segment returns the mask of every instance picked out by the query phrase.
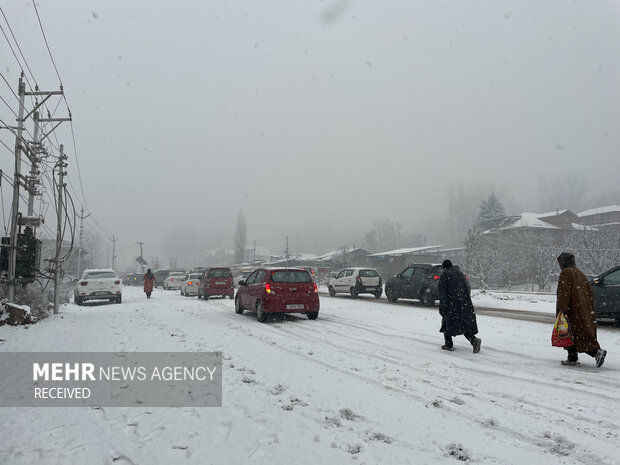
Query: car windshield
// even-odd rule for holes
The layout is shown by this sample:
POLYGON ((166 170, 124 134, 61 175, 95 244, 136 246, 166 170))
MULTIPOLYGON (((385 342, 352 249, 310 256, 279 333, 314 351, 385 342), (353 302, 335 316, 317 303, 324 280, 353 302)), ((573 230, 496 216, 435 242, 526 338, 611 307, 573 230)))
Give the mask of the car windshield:
POLYGON ((284 270, 280 271, 275 271, 271 273, 271 280, 276 283, 305 283, 312 282, 311 276, 306 271, 300 270, 284 270))
POLYGON ((377 277, 379 276, 377 271, 373 269, 363 269, 365 270, 360 270, 359 275, 361 277, 377 277))
POLYGON ((84 274, 84 279, 101 279, 112 278, 112 279, 117 277, 115 273, 111 271, 91 271, 93 272, 88 272, 84 274))
POLYGON ((230 270, 226 269, 214 269, 210 271, 209 276, 215 278, 227 278, 232 276, 230 270))

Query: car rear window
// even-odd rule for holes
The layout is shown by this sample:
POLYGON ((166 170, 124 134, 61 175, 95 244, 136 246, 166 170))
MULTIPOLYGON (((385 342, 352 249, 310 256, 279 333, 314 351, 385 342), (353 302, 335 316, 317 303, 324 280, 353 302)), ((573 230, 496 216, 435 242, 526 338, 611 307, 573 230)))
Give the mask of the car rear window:
POLYGON ((312 279, 308 272, 301 270, 284 270, 280 271, 273 271, 271 274, 271 280, 276 283, 307 283, 312 282, 312 279))
POLYGON ((104 271, 100 272, 91 272, 87 273, 84 275, 84 279, 98 279, 115 278, 117 277, 115 273, 110 271, 104 271))
POLYGON ((171 273, 170 276, 173 277, 183 277, 186 275, 183 273, 171 273))
POLYGON ((232 275, 229 269, 212 269, 209 274, 210 277, 219 278, 224 278, 231 277, 232 275))
POLYGON ((190 280, 200 279, 201 278, 201 274, 199 273, 195 274, 190 274, 189 279, 190 280))
POLYGON ((363 269, 365 270, 360 270, 359 275, 361 277, 366 277, 370 278, 373 277, 377 277, 379 276, 377 271, 373 269, 363 269))

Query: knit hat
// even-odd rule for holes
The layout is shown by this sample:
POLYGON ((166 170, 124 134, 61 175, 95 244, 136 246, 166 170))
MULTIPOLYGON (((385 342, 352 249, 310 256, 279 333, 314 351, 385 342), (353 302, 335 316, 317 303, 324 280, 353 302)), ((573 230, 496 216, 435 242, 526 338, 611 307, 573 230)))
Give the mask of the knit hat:
POLYGON ((447 269, 452 267, 452 262, 449 260, 444 260, 442 264, 442 268, 447 269))

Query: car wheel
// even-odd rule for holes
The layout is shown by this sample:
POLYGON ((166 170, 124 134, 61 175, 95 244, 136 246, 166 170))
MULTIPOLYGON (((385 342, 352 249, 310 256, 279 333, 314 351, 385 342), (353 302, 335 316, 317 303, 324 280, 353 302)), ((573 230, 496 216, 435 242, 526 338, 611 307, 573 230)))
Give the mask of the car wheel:
POLYGON ((244 310, 244 309, 241 304, 239 296, 237 296, 235 300, 235 312, 238 314, 243 314, 244 310))
POLYGON ((75 300, 75 303, 79 306, 81 306, 83 303, 83 301, 81 297, 77 296, 76 296, 74 300, 75 300))
POLYGON ((351 297, 355 299, 356 298, 358 297, 358 293, 356 289, 353 287, 350 289, 351 297))
POLYGON ((376 291, 374 295, 376 299, 379 299, 382 295, 382 290, 380 289, 376 291))
POLYGON ((333 297, 337 294, 336 293, 335 289, 331 286, 329 286, 328 291, 329 291, 329 295, 332 297, 333 297))
POLYGON ((308 319, 312 320, 316 320, 318 317, 319 312, 318 311, 316 312, 309 312, 306 314, 308 319))
POLYGON ((615 326, 620 328, 620 319, 616 319, 615 322, 615 326))
POLYGON ((388 301, 393 303, 397 301, 397 298, 395 294, 393 289, 390 287, 385 290, 388 301))
POLYGON ((257 321, 261 323, 264 323, 267 319, 267 315, 264 311, 263 305, 261 301, 256 302, 256 311, 257 321))
POLYGON ((435 301, 434 297, 432 294, 430 289, 426 288, 427 289, 422 290, 421 295, 419 300, 423 305, 428 306, 430 307, 434 305, 435 301))

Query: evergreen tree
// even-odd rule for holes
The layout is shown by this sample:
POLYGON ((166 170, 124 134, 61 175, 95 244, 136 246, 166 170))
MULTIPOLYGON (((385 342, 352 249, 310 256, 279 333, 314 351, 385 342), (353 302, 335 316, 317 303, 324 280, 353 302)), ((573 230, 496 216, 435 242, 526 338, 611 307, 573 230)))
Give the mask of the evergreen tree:
POLYGON ((479 224, 487 220, 496 218, 500 218, 506 216, 504 208, 500 200, 496 197, 493 191, 487 199, 482 201, 479 212, 478 219, 479 224))

